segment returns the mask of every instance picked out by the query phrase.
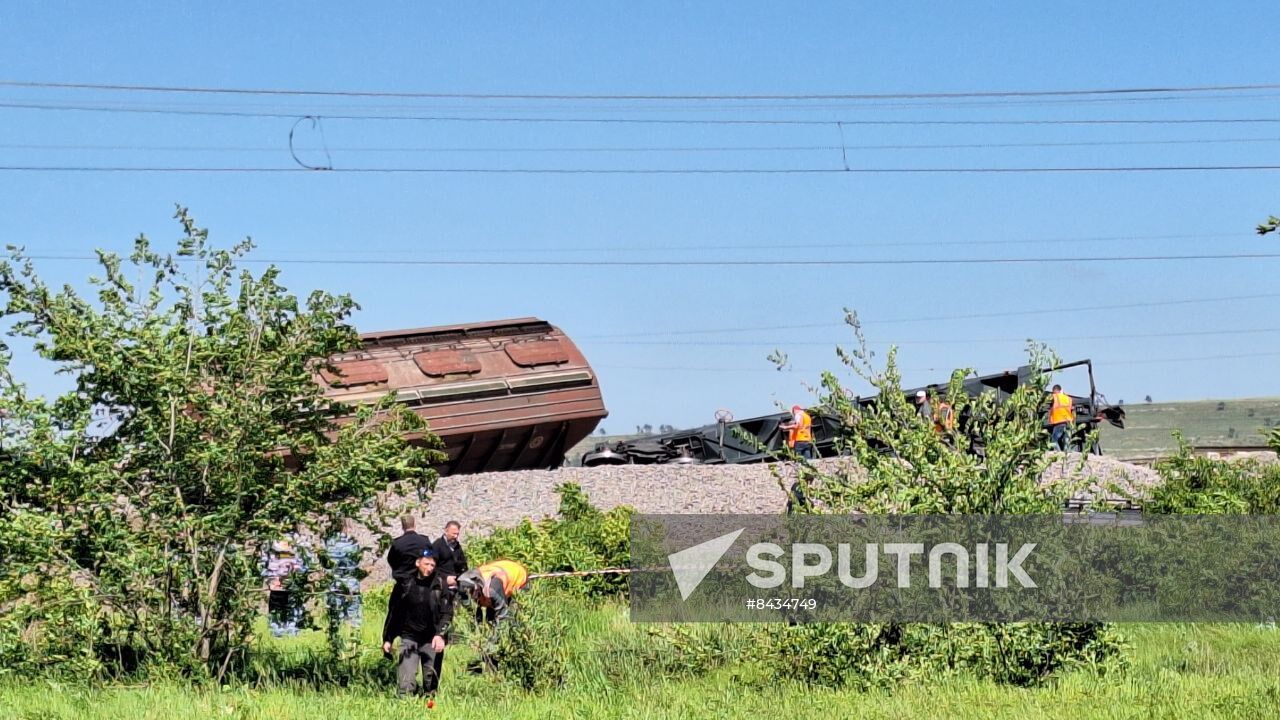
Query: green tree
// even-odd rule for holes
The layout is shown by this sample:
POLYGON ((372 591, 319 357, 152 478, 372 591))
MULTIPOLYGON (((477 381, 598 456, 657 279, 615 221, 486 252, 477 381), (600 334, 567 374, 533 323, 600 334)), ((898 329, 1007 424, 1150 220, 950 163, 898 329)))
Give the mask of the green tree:
POLYGON ((0 285, 10 337, 26 337, 38 354, 74 378, 74 389, 50 400, 32 396, 10 370, 10 351, 0 344, 0 407, 5 414, 0 482, 0 619, 0 668, 100 672, 159 667, 218 678, 244 660, 253 641, 252 623, 263 605, 261 556, 273 540, 300 527, 320 532, 362 512, 388 487, 427 492, 435 481, 429 465, 440 457, 421 419, 389 398, 354 409, 327 400, 314 378, 329 357, 358 348, 358 337, 346 321, 357 306, 349 296, 315 291, 303 302, 283 288, 275 266, 256 274, 236 266, 254 247, 248 239, 229 249, 216 249, 184 208, 177 208, 183 234, 174 253, 160 253, 142 236, 127 259, 99 251, 100 273, 89 280, 93 295, 49 287, 16 248, 0 267, 0 285), (428 443, 409 447, 405 433, 424 433, 428 443))
MULTIPOLYGON (((824 373, 819 399, 820 411, 837 419, 840 432, 835 441, 841 453, 855 458, 858 469, 849 474, 821 473, 812 465, 803 472, 804 493, 828 512, 896 513, 995 514, 1052 512, 1060 508, 1063 499, 1045 491, 1038 480, 1050 461, 1043 421, 1048 376, 1035 369, 1011 395, 1000 397, 993 391, 973 398, 963 390, 963 380, 974 372, 970 369, 957 369, 933 402, 946 402, 957 421, 951 429, 939 431, 932 419, 922 418, 903 390, 894 347, 888 352, 883 369, 875 368, 854 313, 848 315, 858 347, 838 350, 842 363, 874 388, 876 401, 861 405, 834 373, 824 373)), ((1058 359, 1041 346, 1030 347, 1028 365, 1033 369, 1051 367, 1058 359)))
MULTIPOLYGON (((933 403, 947 402, 958 421, 953 428, 939 429, 932 418, 922 418, 904 393, 894 348, 889 350, 882 369, 875 366, 855 313, 847 312, 858 346, 836 351, 845 366, 873 387, 876 401, 862 405, 833 372, 824 373, 819 396, 819 411, 838 420, 837 448, 856 462, 842 470, 802 461, 797 466, 800 489, 809 502, 804 512, 840 514, 951 514, 974 515, 1059 513, 1070 490, 1066 485, 1045 488, 1039 479, 1052 460, 1043 424, 1048 376, 1037 369, 1052 367, 1058 359, 1041 345, 1028 347, 1030 373, 1011 394, 986 393, 973 397, 963 390, 963 381, 973 370, 957 369, 933 403)), ((775 647, 778 672, 816 684, 885 683, 909 673, 934 673, 961 667, 1003 682, 1034 685, 1060 669, 1081 666, 1096 667, 1117 657, 1122 642, 1106 625, 1095 623, 958 623, 939 627, 916 624, 887 623, 875 625, 807 625, 784 630, 775 647), (965 648, 967 660, 955 655, 955 647, 965 648)))

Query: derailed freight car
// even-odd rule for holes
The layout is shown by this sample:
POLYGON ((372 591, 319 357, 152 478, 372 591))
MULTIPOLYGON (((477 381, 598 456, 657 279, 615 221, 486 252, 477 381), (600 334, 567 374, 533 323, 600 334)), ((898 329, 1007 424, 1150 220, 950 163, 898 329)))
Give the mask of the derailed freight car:
POLYGON ((361 334, 361 348, 329 359, 334 371, 320 370, 316 377, 328 397, 351 405, 376 401, 390 393, 428 422, 431 432, 442 439, 449 459, 435 467, 442 475, 560 467, 567 449, 591 434, 607 413, 597 376, 576 346, 560 329, 537 317, 361 334))
MULTIPOLYGON (((777 413, 738 421, 726 414, 719 415, 720 421, 715 424, 609 444, 603 442, 582 457, 582 466, 628 464, 676 463, 738 464, 775 461, 785 453, 786 430, 781 427, 790 417, 789 413, 777 413)), ((1104 421, 1122 429, 1124 421, 1124 408, 1105 404, 1095 386, 1091 361, 1087 359, 1058 365, 1040 371, 1046 373, 1082 367, 1087 368, 1090 391, 1087 396, 1072 396, 1075 424, 1072 444, 1081 447, 1085 436, 1104 421)), ((984 393, 995 393, 998 399, 1004 400, 1035 373, 1031 366, 1022 366, 1015 370, 968 378, 963 382, 963 392, 975 397, 984 393)), ((813 421, 814 446, 820 457, 829 457, 838 454, 835 441, 841 428, 834 417, 810 410, 813 421)), ((939 391, 940 385, 930 385, 903 391, 909 401, 920 390, 939 391)), ((875 403, 875 397, 857 399, 863 405, 875 403)), ((1101 446, 1094 446, 1094 452, 1101 453, 1101 446)))

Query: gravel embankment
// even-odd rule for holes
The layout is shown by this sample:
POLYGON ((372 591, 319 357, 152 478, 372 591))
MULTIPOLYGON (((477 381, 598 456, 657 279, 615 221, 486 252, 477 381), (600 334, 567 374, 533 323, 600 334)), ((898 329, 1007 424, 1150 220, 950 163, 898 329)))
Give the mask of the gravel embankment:
POLYGON ((1085 456, 1083 465, 1080 453, 1055 453, 1051 454, 1053 461, 1042 476, 1042 484, 1049 485, 1066 483, 1072 492, 1073 497, 1084 499, 1104 498, 1125 499, 1141 499, 1146 497, 1152 487, 1160 482, 1159 474, 1150 467, 1130 463, 1104 456, 1085 456))
MULTIPOLYGON (((790 467, 783 465, 633 465, 590 468, 568 467, 550 471, 528 471, 441 477, 426 509, 419 517, 419 529, 435 538, 448 520, 455 519, 463 524, 464 535, 486 534, 495 528, 517 525, 525 517, 537 520, 557 514, 559 498, 554 489, 563 482, 580 484, 594 505, 604 510, 628 504, 645 513, 778 513, 785 507, 786 495, 773 469, 783 474, 783 483, 790 486, 790 467)), ((1087 457, 1082 466, 1079 454, 1058 457, 1043 477, 1045 483, 1069 482, 1083 490, 1077 494, 1092 495, 1102 490, 1110 497, 1118 494, 1106 489, 1118 485, 1125 494, 1139 496, 1159 479, 1152 469, 1105 457, 1087 457)), ((380 582, 387 577, 386 565, 369 552, 365 565, 371 573, 367 582, 380 582)), ((850 466, 847 458, 818 461, 829 470, 850 466)), ((372 550, 375 542, 366 534, 357 540, 372 550)), ((386 528, 397 535, 399 526, 386 528)))

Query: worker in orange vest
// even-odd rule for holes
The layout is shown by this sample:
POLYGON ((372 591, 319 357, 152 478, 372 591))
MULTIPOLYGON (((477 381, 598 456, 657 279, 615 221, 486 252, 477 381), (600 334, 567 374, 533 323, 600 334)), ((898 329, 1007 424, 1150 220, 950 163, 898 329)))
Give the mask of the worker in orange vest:
POLYGON ((1073 402, 1071 396, 1062 391, 1062 387, 1056 384, 1052 387, 1051 396, 1051 402, 1048 422, 1050 430, 1051 444, 1061 451, 1065 451, 1067 447, 1068 433, 1070 426, 1074 421, 1075 415, 1073 402))
POLYGON ((518 562, 507 560, 496 560, 467 571, 456 579, 458 590, 468 594, 484 612, 486 621, 497 624, 509 616, 511 599, 516 591, 526 586, 529 578, 529 571, 518 562))
MULTIPOLYGON (((788 448, 801 458, 813 460, 816 456, 816 451, 813 442, 812 417, 800 405, 793 405, 790 418, 779 425, 780 429, 787 431, 786 443, 788 448)), ((798 478, 790 489, 786 512, 791 513, 800 508, 808 507, 809 503, 798 478)))
POLYGON ((934 407, 934 427, 936 431, 940 433, 947 432, 954 430, 956 425, 955 420, 955 414, 951 404, 944 400, 939 400, 934 407))
POLYGON ((816 453, 813 442, 812 417, 800 405, 796 405, 791 408, 791 418, 780 425, 781 429, 788 430, 787 446, 800 457, 814 460, 816 453))

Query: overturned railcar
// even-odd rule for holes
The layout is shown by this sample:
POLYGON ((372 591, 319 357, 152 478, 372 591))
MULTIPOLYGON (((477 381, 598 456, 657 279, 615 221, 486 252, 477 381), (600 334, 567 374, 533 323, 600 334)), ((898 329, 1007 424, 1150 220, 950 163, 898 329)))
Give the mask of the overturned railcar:
POLYGON ((362 334, 359 350, 330 358, 331 369, 319 369, 316 378, 330 398, 349 404, 375 402, 393 391, 397 399, 427 421, 432 432, 443 440, 448 459, 434 468, 442 475, 560 467, 567 449, 591 434, 607 413, 597 376, 577 347, 560 329, 537 317, 362 334))
MULTIPOLYGON (((787 412, 735 421, 726 415, 716 424, 625 441, 598 444, 582 457, 582 466, 669 463, 739 464, 775 461, 785 455, 786 431, 780 426, 791 417, 787 412)), ((1074 432, 1070 442, 1077 449, 1083 447, 1086 436, 1103 421, 1122 428, 1124 421, 1124 408, 1107 405, 1095 386, 1091 361, 1087 359, 1038 370, 1042 374, 1082 367, 1088 372, 1089 395, 1071 396, 1075 415, 1074 432)), ((961 387, 970 397, 992 392, 1002 401, 1038 372, 1029 365, 1014 370, 966 378, 961 387)), ((811 409, 815 450, 822 458, 840 454, 835 441, 841 430, 837 419, 811 409)), ((938 393, 942 386, 932 385, 903 391, 909 401, 920 390, 938 393)), ((861 405, 874 404, 876 397, 857 399, 861 405)), ((1092 449, 1100 455, 1101 447, 1095 444, 1092 449)), ((962 428, 966 418, 960 417, 962 428)))

